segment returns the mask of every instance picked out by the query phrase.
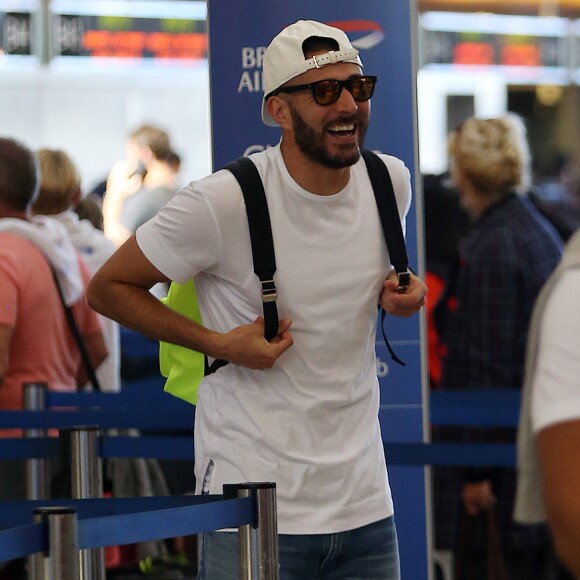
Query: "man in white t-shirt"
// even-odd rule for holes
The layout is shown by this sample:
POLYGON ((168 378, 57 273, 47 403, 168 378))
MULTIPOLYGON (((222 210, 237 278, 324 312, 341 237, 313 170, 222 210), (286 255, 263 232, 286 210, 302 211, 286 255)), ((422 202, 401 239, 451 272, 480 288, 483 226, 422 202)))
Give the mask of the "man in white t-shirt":
MULTIPOLYGON (((263 181, 271 218, 277 266, 275 279, 278 292, 279 332, 269 343, 264 338, 260 284, 254 273, 247 220, 240 188, 230 171, 220 171, 185 188, 113 256, 95 277, 90 289, 90 302, 98 310, 143 333, 231 362, 202 381, 196 413, 195 437, 197 493, 222 493, 222 484, 244 481, 275 481, 277 490, 280 570, 282 579, 335 578, 399 579, 400 573, 393 509, 378 418, 379 394, 374 347, 378 302, 390 313, 409 317, 423 306, 426 286, 414 275, 406 292, 398 294, 396 276, 389 259, 369 178, 361 153, 376 77, 364 75, 358 53, 341 30, 313 21, 299 21, 282 30, 265 52, 263 75, 265 87, 262 114, 265 124, 281 126, 281 143, 251 156, 263 181), (148 297, 148 288, 156 282, 172 280, 182 283, 193 277, 204 326, 198 326, 148 297)), ((238 577, 236 533, 230 532, 204 534, 198 578, 223 580, 238 577)), ((411 201, 410 175, 403 163, 392 156, 380 155, 390 173, 403 226, 411 201)))

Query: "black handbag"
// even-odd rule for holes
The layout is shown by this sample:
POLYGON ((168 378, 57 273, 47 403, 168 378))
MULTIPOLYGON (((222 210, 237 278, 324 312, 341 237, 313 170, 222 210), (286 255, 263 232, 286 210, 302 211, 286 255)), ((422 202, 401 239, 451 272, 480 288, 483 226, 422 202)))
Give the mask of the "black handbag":
POLYGON ((473 543, 475 522, 481 518, 485 518, 486 572, 486 580, 510 580, 504 560, 501 547, 500 534, 496 519, 496 508, 492 506, 480 516, 471 516, 462 509, 462 516, 459 545, 456 554, 454 580, 472 580, 477 577, 477 572, 474 568, 475 564, 473 548, 473 543))

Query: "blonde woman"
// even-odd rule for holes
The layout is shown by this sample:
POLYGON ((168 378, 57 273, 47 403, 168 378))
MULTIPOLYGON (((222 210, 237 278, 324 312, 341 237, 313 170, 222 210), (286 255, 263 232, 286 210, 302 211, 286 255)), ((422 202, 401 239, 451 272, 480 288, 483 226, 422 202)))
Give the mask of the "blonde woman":
MULTIPOLYGON (((88 220, 80 220, 74 209, 81 199, 81 179, 77 168, 71 158, 65 151, 42 148, 35 153, 39 169, 39 194, 32 207, 32 214, 50 216, 64 225, 74 246, 78 251, 92 276, 115 251, 115 245, 88 220)), ((108 352, 108 356, 96 371, 96 375, 103 390, 113 392, 120 390, 120 335, 119 325, 109 318, 99 315, 100 321, 108 352)))
MULTIPOLYGON (((441 385, 443 389, 465 389, 522 388, 524 357, 528 324, 535 298, 561 257, 562 244, 556 232, 534 207, 525 194, 531 184, 530 154, 523 120, 512 114, 492 119, 469 118, 449 135, 448 148, 451 175, 462 205, 473 218, 470 234, 459 244, 457 260, 436 313, 446 351, 443 362, 441 385)), ((544 579, 542 557, 549 558, 550 551, 544 527, 513 526, 512 517, 515 476, 512 468, 466 470, 443 468, 435 470, 435 520, 437 549, 452 549, 456 548, 461 506, 471 516, 475 517, 474 525, 483 525, 486 518, 476 517, 497 503, 504 556, 511 578, 544 579)), ((434 435, 439 440, 460 440, 466 442, 505 442, 514 440, 514 429, 491 430, 472 428, 459 431, 439 430, 434 435)), ((474 566, 473 580, 486 571, 484 546, 477 546, 481 561, 474 566)))

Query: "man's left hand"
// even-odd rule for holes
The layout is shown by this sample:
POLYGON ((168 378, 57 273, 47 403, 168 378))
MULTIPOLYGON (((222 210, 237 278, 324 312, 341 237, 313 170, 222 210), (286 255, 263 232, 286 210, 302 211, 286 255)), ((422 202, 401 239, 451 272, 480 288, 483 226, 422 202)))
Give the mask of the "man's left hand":
POLYGON ((398 316, 404 317, 408 317, 418 312, 425 303, 425 298, 427 291, 427 286, 416 276, 410 272, 410 283, 404 292, 398 291, 398 281, 397 274, 393 269, 386 278, 380 298, 380 304, 387 313, 398 316))

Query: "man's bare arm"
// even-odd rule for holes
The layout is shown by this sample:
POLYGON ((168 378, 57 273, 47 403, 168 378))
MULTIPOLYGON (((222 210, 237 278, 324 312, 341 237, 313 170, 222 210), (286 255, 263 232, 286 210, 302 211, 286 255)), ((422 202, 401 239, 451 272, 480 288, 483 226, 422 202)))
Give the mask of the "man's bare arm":
POLYGON ((554 539, 556 552, 561 560, 569 569, 575 577, 580 578, 580 511, 580 463, 577 458, 580 447, 580 420, 574 420, 547 427, 538 433, 537 442, 548 521, 554 539))
POLYGON ((133 235, 103 266, 92 279, 88 291, 88 302, 95 310, 129 328, 155 339, 172 343, 247 367, 258 369, 270 368, 276 360, 293 342, 289 332, 290 321, 284 319, 280 323, 279 334, 270 342, 265 341, 263 334, 263 321, 259 316, 252 324, 242 325, 225 334, 209 330, 168 308, 150 293, 149 289, 157 283, 170 281, 148 261, 138 246, 133 235))

